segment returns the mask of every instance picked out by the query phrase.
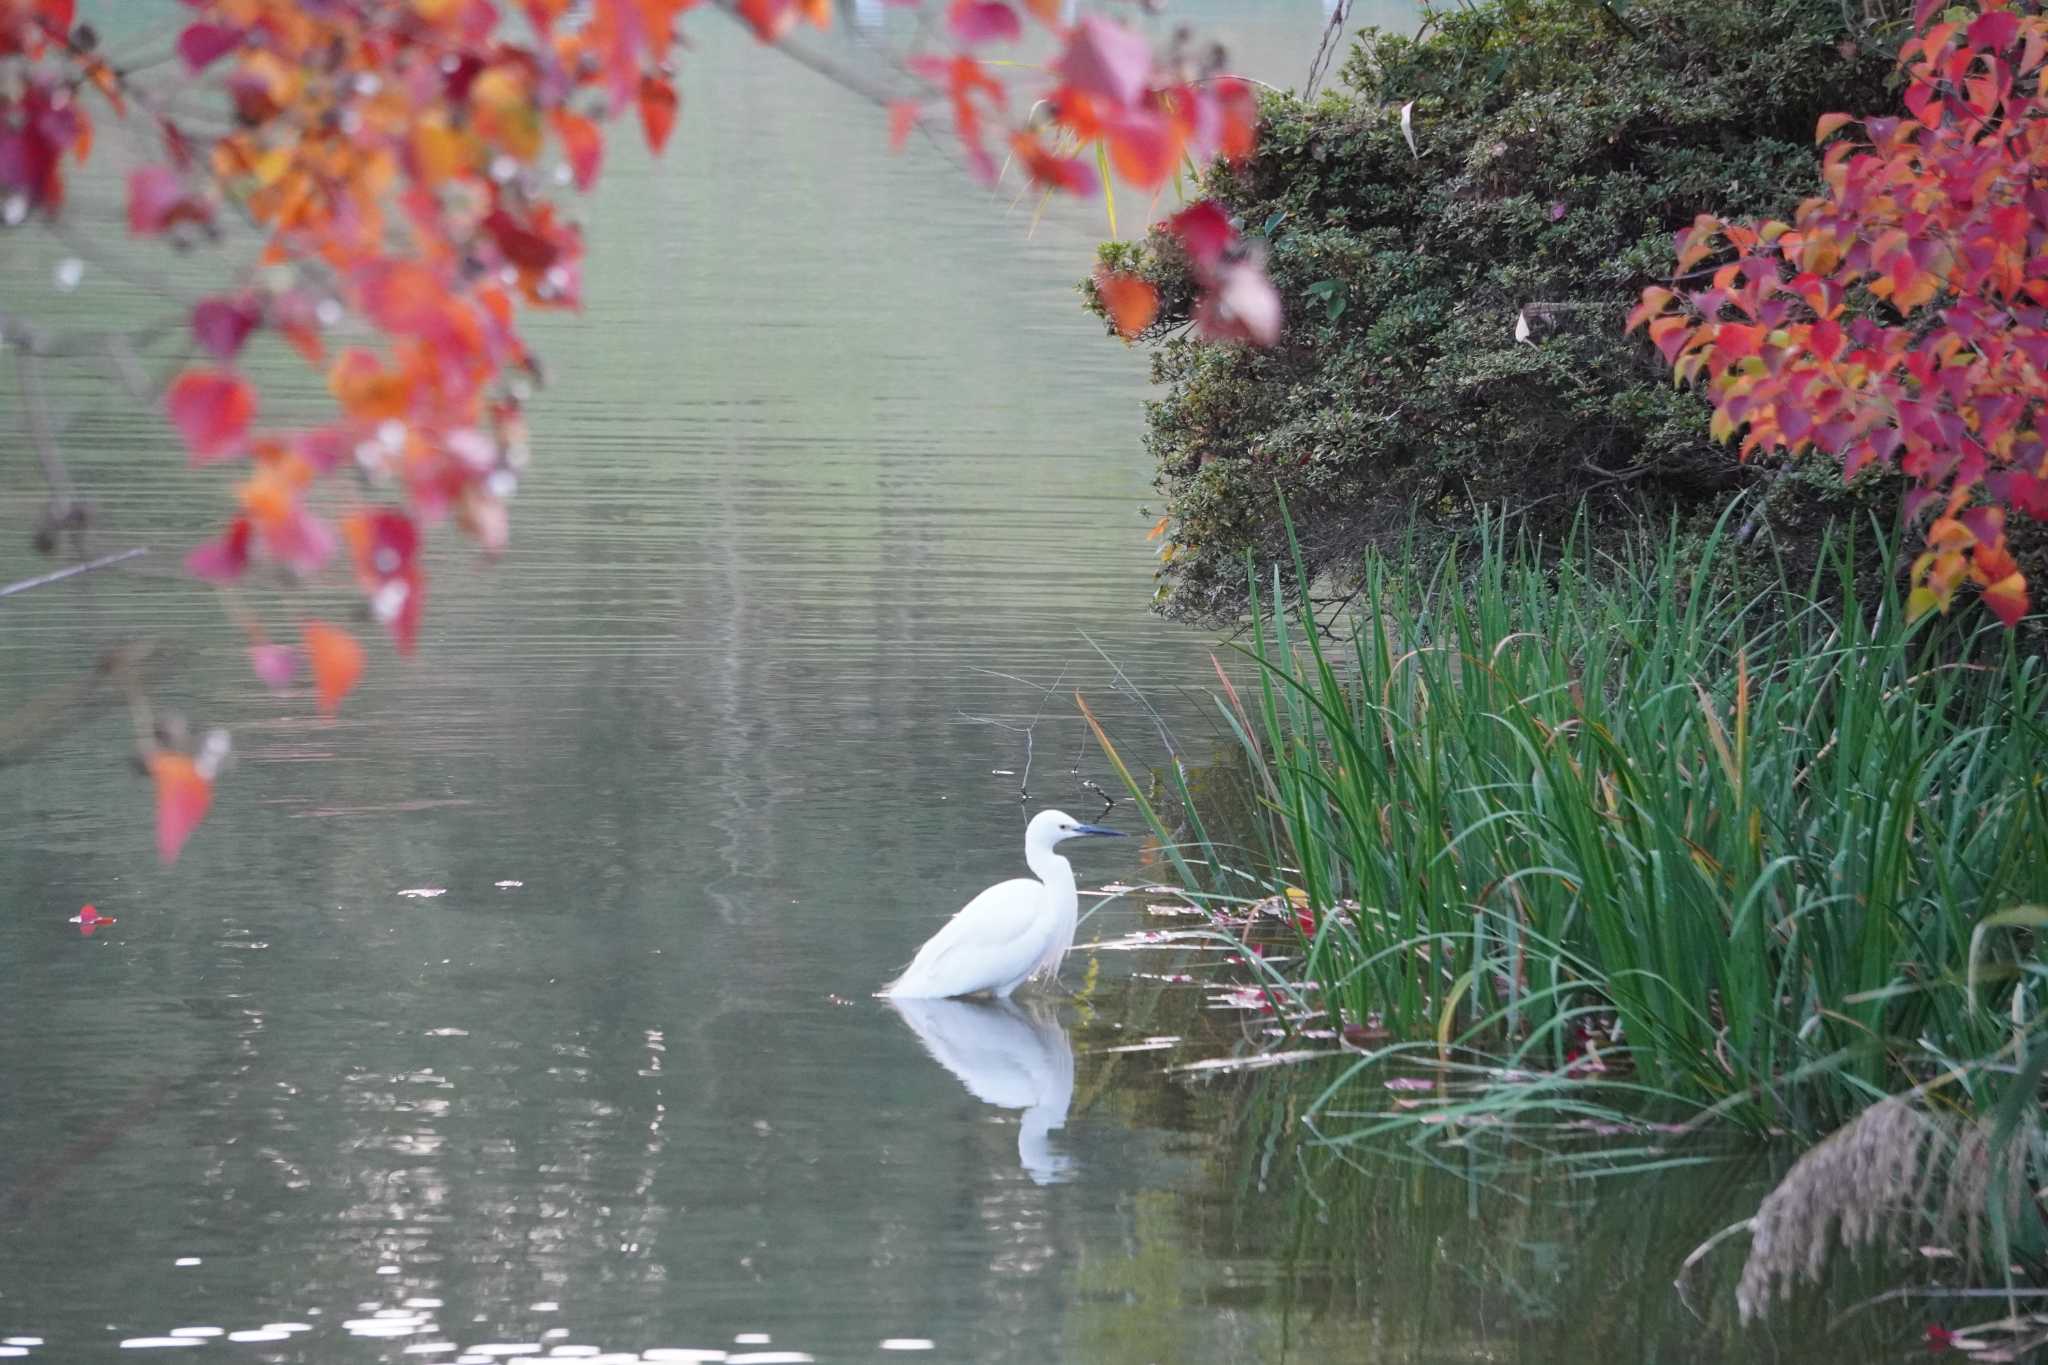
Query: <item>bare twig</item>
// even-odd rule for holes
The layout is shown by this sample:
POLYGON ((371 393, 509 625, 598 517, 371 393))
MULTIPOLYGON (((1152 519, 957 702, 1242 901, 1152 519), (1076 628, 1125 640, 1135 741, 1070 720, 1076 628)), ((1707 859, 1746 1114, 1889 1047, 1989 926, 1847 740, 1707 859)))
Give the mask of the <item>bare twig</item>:
POLYGON ((1327 71, 1336 49, 1336 41, 1349 15, 1350 0, 1336 0, 1316 53, 1312 60, 1302 96, 1304 102, 1312 101, 1317 86, 1327 71))
POLYGON ((12 583, 0 587, 0 598, 5 598, 82 574, 102 569, 138 558, 151 552, 148 547, 134 547, 12 583))

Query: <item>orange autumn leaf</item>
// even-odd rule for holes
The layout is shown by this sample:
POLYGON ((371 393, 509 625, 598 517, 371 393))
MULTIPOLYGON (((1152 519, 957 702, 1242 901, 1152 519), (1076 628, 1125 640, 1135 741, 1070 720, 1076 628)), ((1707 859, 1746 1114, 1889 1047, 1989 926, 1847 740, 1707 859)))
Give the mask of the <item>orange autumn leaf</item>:
POLYGON ((386 370, 374 354, 359 348, 342 353, 329 370, 328 381, 330 391, 346 412, 357 421, 370 422, 404 418, 411 404, 412 382, 405 374, 386 370))
POLYGON ((468 169, 473 160, 471 145, 465 135, 451 127, 445 115, 437 113, 421 119, 412 131, 409 144, 414 173, 422 183, 431 186, 438 185, 468 169))
POLYGON ((1127 340, 1133 339, 1150 325, 1157 313, 1158 301, 1156 288, 1133 274, 1105 271, 1099 271, 1095 282, 1098 295, 1116 331, 1127 340))
POLYGON ((578 189, 587 193, 596 181, 602 159, 602 135, 596 123, 589 119, 565 110, 552 111, 550 121, 562 145, 563 151, 578 189))
POLYGON ((342 700, 355 686, 363 672, 364 656, 361 645, 345 630, 317 621, 308 621, 302 627, 302 637, 315 684, 321 710, 331 715, 337 711, 342 700))
POLYGON ((2028 611, 2029 601, 2026 576, 2016 571, 1983 588, 1982 595, 1984 602, 1999 618, 2007 628, 2013 628, 2028 611))
POLYGON ((211 803, 213 783, 200 773, 194 760, 185 754, 162 750, 150 755, 145 762, 155 784, 157 824, 157 847, 160 860, 166 864, 174 863, 188 838, 205 817, 211 803))

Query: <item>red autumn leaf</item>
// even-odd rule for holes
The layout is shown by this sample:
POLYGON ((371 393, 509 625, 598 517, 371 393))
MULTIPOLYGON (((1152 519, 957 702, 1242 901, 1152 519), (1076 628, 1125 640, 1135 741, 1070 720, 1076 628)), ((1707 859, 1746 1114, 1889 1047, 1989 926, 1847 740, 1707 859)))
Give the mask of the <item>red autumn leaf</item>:
POLYGON ((190 25, 181 33, 177 41, 177 51, 189 70, 195 74, 203 70, 214 61, 239 46, 244 35, 238 30, 225 26, 201 22, 190 25))
POLYGON ((1212 200, 1202 200, 1168 219, 1164 227, 1179 239, 1198 269, 1214 266, 1237 238, 1237 232, 1219 206, 1212 200))
POLYGON ((1000 0, 955 0, 948 12, 948 28, 956 41, 971 46, 993 41, 1014 41, 1021 37, 1022 27, 1014 11, 1000 0))
POLYGON ((1080 196, 1093 195, 1099 184, 1094 169, 1078 157, 1059 156, 1050 150, 1031 133, 1018 133, 1012 139, 1013 154, 1024 168, 1031 183, 1035 186, 1080 196))
POLYGON ((1102 270, 1097 273, 1095 281, 1097 292, 1114 327, 1127 340, 1134 338, 1152 322, 1157 312, 1157 290, 1148 282, 1132 274, 1102 270))
POLYGON ((260 306, 245 296, 236 298, 219 297, 202 300, 193 310, 191 325, 194 336, 203 347, 224 363, 232 361, 261 320, 260 306))
POLYGON ((1151 71, 1151 50, 1146 38, 1130 29, 1101 17, 1091 16, 1082 19, 1069 33, 1066 47, 1054 68, 1064 81, 1077 89, 1101 97, 1127 109, 1137 107, 1147 88, 1151 71))
POLYGON ((182 222, 208 222, 210 214, 203 203, 188 194, 185 184, 175 172, 166 167, 151 165, 137 168, 128 177, 128 215, 130 231, 137 235, 150 235, 165 231, 182 222))
POLYGON ((566 110, 558 109, 551 114, 551 122, 561 143, 578 190, 588 192, 596 181, 602 160, 602 135, 596 122, 566 110))
POLYGON ((230 455, 239 449, 257 408, 254 390, 236 375, 222 371, 195 369, 184 372, 172 384, 166 394, 166 411, 188 447, 192 463, 199 464, 230 455))
POLYGON ((150 755, 146 762, 155 785, 157 817, 157 847, 160 859, 166 864, 175 863, 184 844, 206 815, 212 799, 213 783, 200 774, 192 757, 175 752, 160 750, 150 755))
POLYGON ((794 27, 799 16, 793 0, 738 0, 737 13, 753 30, 758 40, 766 44, 775 44, 794 27))
POLYGON ((386 579, 400 575, 413 567, 419 549, 419 534, 413 519, 396 508, 381 507, 369 511, 355 513, 341 520, 342 532, 355 561, 359 579, 366 588, 373 589, 386 579))
POLYGON ((679 99, 673 83, 650 74, 641 78, 638 90, 638 109, 647 143, 651 151, 659 155, 671 134, 677 118, 679 99))
POLYGON ((1993 52, 1999 52, 2011 45, 2019 30, 2019 16, 2011 10, 1988 8, 1969 24, 1965 41, 1972 47, 1993 52))
POLYGON ((362 647, 351 634, 339 628, 317 621, 309 621, 302 625, 302 636, 322 712, 332 715, 337 711, 342 700, 355 686, 363 671, 364 659, 362 647))
POLYGON ((67 922, 79 925, 81 936, 91 937, 98 928, 114 924, 119 921, 114 917, 102 914, 91 903, 81 907, 80 911, 67 922))
POLYGON ((486 216, 482 225, 490 234, 507 260, 520 269, 543 272, 554 264, 561 254, 560 248, 546 237, 501 208, 486 216))

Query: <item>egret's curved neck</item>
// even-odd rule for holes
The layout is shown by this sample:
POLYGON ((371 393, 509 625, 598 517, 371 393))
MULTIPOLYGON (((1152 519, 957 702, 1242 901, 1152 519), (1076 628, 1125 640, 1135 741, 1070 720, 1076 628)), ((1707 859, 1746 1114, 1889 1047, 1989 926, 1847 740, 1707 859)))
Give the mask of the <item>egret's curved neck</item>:
POLYGON ((1026 861, 1031 871, 1055 893, 1070 898, 1076 894, 1073 870, 1068 860, 1057 854, 1050 845, 1042 847, 1026 845, 1026 861))

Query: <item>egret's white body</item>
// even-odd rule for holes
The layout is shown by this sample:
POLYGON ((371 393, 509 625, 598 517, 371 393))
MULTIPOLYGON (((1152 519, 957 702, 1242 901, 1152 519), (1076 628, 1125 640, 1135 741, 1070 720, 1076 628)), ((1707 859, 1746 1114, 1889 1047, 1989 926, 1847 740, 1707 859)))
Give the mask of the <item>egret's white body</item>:
POLYGON ((884 988, 884 995, 901 998, 944 998, 987 992, 1004 999, 1033 976, 1056 973, 1060 962, 1072 944, 1077 922, 1078 897, 1072 866, 1053 846, 1070 837, 1116 835, 1120 832, 1086 824, 1058 811, 1043 811, 1028 823, 1025 840, 1026 863, 1037 877, 1004 881, 978 894, 920 949, 907 969, 884 988))
POLYGON ((1054 1150, 1048 1135, 1065 1124, 1075 1083, 1073 1052, 1063 1027, 1047 1012, 1025 1008, 1013 1000, 981 1001, 899 998, 890 1002, 932 1055, 977 1098, 990 1105, 1023 1111, 1017 1139, 1020 1166, 1036 1184, 1051 1184, 1065 1177, 1071 1161, 1054 1150))

